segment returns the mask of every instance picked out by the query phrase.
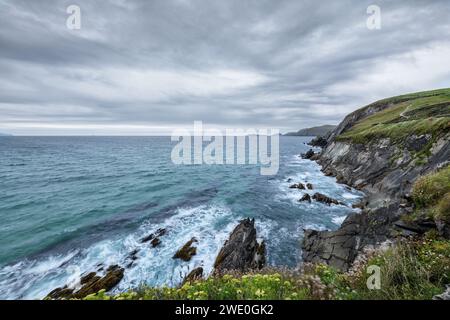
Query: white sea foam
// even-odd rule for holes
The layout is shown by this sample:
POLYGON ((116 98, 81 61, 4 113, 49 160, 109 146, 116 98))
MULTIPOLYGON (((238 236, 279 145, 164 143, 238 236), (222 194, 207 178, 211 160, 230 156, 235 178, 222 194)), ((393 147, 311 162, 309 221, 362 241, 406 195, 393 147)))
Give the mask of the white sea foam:
POLYGON ((346 199, 354 199, 361 198, 361 195, 349 193, 347 192, 343 194, 342 197, 346 199))
POLYGON ((51 256, 39 261, 23 261, 14 265, 6 266, 0 270, 0 298, 11 299, 30 299, 43 298, 54 288, 66 285, 76 286, 82 274, 91 271, 99 271, 101 263, 104 268, 110 265, 117 264, 124 266, 130 262, 127 257, 131 251, 138 249, 137 259, 131 268, 126 269, 123 280, 119 284, 114 291, 121 291, 145 283, 152 285, 177 285, 187 273, 195 267, 202 266, 207 274, 211 272, 216 255, 239 219, 226 207, 212 205, 178 209, 174 215, 160 224, 152 225, 145 223, 138 231, 123 238, 102 241, 80 252, 75 251, 63 256, 51 256), (197 253, 188 263, 172 258, 175 252, 193 237, 197 239, 197 253), (153 249, 149 243, 141 243, 140 239, 159 228, 167 228, 167 234, 161 237, 161 244, 153 249))
POLYGON ((332 222, 339 226, 342 224, 347 216, 336 216, 332 217, 332 222))

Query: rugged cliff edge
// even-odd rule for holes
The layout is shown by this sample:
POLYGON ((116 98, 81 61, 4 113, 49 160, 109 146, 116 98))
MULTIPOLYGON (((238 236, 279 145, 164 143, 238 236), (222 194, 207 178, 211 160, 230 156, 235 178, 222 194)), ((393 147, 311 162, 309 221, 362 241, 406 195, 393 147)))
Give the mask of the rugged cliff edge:
POLYGON ((303 246, 303 259, 307 262, 319 262, 328 264, 340 270, 347 270, 361 249, 369 245, 376 245, 388 239, 422 233, 428 230, 435 228, 442 232, 442 223, 425 216, 409 219, 407 224, 405 217, 414 215, 415 209, 411 196, 412 187, 417 178, 448 166, 450 158, 450 90, 445 89, 402 96, 379 101, 349 114, 326 138, 326 142, 321 153, 316 159, 325 174, 335 176, 340 183, 344 183, 365 192, 367 197, 360 205, 363 209, 360 214, 350 214, 338 231, 323 231, 305 230, 303 246))

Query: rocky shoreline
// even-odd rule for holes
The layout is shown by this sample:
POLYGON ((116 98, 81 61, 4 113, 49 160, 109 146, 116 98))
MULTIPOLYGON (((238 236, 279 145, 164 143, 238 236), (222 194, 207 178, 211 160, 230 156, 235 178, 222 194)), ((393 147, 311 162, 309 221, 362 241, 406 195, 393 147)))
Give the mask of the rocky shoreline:
POLYGON ((414 204, 411 198, 411 193, 414 181, 419 177, 448 165, 450 157, 450 133, 445 133, 432 141, 432 135, 412 135, 401 141, 387 138, 376 140, 366 144, 340 140, 338 137, 350 129, 360 120, 391 106, 391 104, 379 102, 349 114, 341 124, 326 137, 313 139, 311 145, 322 148, 321 153, 308 152, 302 157, 317 162, 326 176, 335 176, 337 181, 360 190, 366 194, 365 199, 355 207, 362 209, 361 213, 354 213, 349 215, 338 230, 332 231, 305 230, 303 245, 302 244, 304 262, 324 263, 343 271, 348 270, 359 253, 367 246, 379 245, 384 241, 401 237, 420 235, 433 228, 442 236, 448 237, 448 226, 442 222, 423 217, 406 222, 402 219, 411 215, 414 210, 414 204), (430 146, 427 161, 417 161, 413 156, 426 145, 430 146))
MULTIPOLYGON (((266 262, 266 249, 264 241, 258 242, 254 219, 247 218, 239 222, 232 232, 215 259, 214 268, 211 274, 220 275, 228 271, 238 271, 243 272, 260 269, 264 267, 266 262)), ((107 292, 113 289, 123 279, 125 268, 118 265, 112 265, 105 269, 102 265, 98 265, 97 270, 85 273, 80 278, 78 283, 69 287, 68 285, 54 289, 47 295, 45 299, 80 299, 103 290, 107 292)), ((196 245, 199 241, 194 237, 173 254, 173 258, 186 262, 190 261, 197 251, 196 245)), ((162 242, 161 238, 168 232, 167 229, 159 229, 140 240, 143 243, 148 243, 153 248, 157 246, 162 242)), ((181 282, 182 286, 184 283, 202 279, 204 275, 204 271, 202 266, 197 266, 186 275, 181 282)), ((137 259, 138 250, 136 248, 128 255, 126 268, 130 268, 137 259)))

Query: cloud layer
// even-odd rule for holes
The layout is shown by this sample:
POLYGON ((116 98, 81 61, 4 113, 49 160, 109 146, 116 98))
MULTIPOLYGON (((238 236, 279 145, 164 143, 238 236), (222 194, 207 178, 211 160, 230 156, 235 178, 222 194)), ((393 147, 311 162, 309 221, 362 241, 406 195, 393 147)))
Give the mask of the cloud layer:
POLYGON ((381 30, 369 30, 366 26, 367 8, 373 1, 350 0, 338 1, 254 0, 163 0, 55 1, 0 0, 0 130, 16 134, 167 134, 175 127, 192 125, 193 120, 220 127, 270 127, 288 131, 314 125, 337 123, 348 113, 377 99, 409 92, 450 86, 450 1, 376 1, 381 9, 381 30), (75 3, 81 7, 81 30, 69 30, 66 26, 66 7, 75 3))

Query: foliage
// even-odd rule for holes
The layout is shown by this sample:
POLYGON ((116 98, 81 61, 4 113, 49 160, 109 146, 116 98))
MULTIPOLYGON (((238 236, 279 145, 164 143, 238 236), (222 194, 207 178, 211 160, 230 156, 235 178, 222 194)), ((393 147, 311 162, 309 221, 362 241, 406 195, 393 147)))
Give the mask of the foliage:
POLYGON ((418 208, 428 208, 438 204, 437 208, 432 208, 431 210, 442 215, 448 214, 449 202, 450 196, 446 194, 450 193, 450 166, 447 166, 433 173, 420 177, 414 184, 412 192, 413 200, 418 208))
POLYGON ((430 299, 435 295, 442 292, 445 286, 450 280, 450 242, 445 240, 425 239, 420 241, 406 242, 398 245, 381 254, 374 257, 369 261, 367 265, 378 265, 381 269, 381 290, 371 290, 367 289, 366 283, 368 275, 361 277, 357 283, 355 289, 358 293, 356 298, 361 299, 388 299, 401 300, 406 299, 410 300, 415 299, 430 299))

